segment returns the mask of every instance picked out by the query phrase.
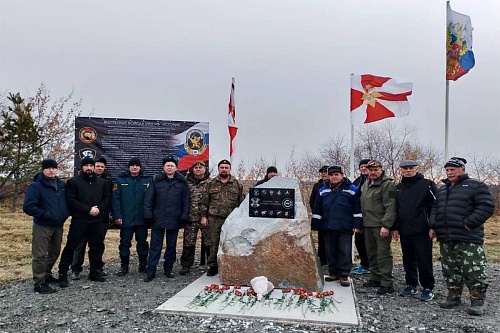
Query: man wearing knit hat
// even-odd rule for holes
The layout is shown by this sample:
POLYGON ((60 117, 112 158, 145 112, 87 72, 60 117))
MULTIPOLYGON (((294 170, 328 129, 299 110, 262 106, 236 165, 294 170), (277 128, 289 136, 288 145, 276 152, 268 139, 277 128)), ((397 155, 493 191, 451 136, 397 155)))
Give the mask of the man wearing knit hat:
POLYGON ((26 192, 22 210, 27 214, 33 217, 32 250, 32 266, 34 285, 34 291, 43 294, 48 294, 57 291, 47 284, 59 282, 52 275, 52 269, 60 253, 63 233, 63 225, 69 215, 69 213, 66 202, 64 182, 57 177, 58 164, 55 160, 49 159, 42 160, 42 172, 36 175, 26 192))
POLYGON ((173 155, 167 155, 163 160, 163 172, 154 176, 152 181, 145 194, 144 203, 144 219, 148 221, 152 221, 151 228, 151 239, 149 252, 147 262, 147 276, 144 280, 146 283, 152 281, 156 275, 157 265, 160 259, 163 246, 163 239, 166 238, 166 247, 164 257, 164 275, 168 278, 174 278, 173 267, 176 260, 176 254, 177 240, 179 229, 189 222, 190 198, 188 183, 183 175, 177 171, 179 160, 177 156, 173 155))
POLYGON ((239 183, 231 174, 231 162, 223 158, 218 164, 218 176, 212 179, 207 183, 200 202, 201 223, 204 227, 208 227, 208 236, 210 247, 208 262, 209 270, 206 276, 213 276, 218 274, 217 256, 220 238, 221 229, 224 222, 227 217, 234 209, 240 205, 243 200, 242 186, 239 183))
POLYGON ((267 168, 266 174, 264 178, 256 183, 255 186, 255 187, 262 184, 266 182, 272 178, 278 175, 278 171, 276 167, 275 166, 271 166, 267 168))
POLYGON ((66 198, 72 219, 71 225, 68 233, 66 245, 62 253, 59 265, 59 285, 62 289, 68 286, 68 279, 67 274, 70 266, 73 260, 74 252, 83 239, 87 238, 89 243, 89 254, 90 268, 89 279, 93 281, 104 282, 105 278, 100 274, 99 270, 101 263, 104 244, 101 236, 104 213, 110 205, 111 195, 106 181, 96 176, 94 172, 95 162, 93 158, 85 157, 81 162, 81 172, 76 176, 67 181, 66 194, 66 198))
POLYGON ((128 165, 128 169, 121 174, 116 180, 116 185, 113 189, 112 202, 112 214, 116 224, 120 226, 120 237, 119 252, 121 263, 121 267, 117 274, 119 276, 123 276, 129 273, 130 251, 133 237, 135 233, 136 249, 139 261, 138 271, 142 273, 146 273, 146 268, 149 245, 147 241, 148 232, 143 218, 144 208, 144 194, 150 185, 151 181, 151 177, 144 175, 139 158, 130 158, 128 165))
MULTIPOLYGON (((73 261, 71 265, 71 280, 78 280, 81 278, 80 275, 82 271, 82 267, 84 263, 85 256, 85 252, 88 243, 88 239, 84 238, 75 251, 73 261)), ((113 183, 111 178, 107 172, 107 160, 103 155, 101 157, 95 160, 95 165, 94 172, 96 176, 101 178, 105 180, 108 186, 108 189, 111 194, 112 191, 113 183)), ((103 222, 101 233, 101 237, 104 246, 105 236, 106 238, 107 229, 110 224, 110 207, 106 207, 108 208, 102 212, 103 222)), ((99 275, 106 276, 107 274, 104 270, 105 263, 101 260, 99 271, 99 275)), ((104 255, 105 247, 103 246, 101 258, 104 255)))
POLYGON ((461 302, 462 291, 464 284, 469 290, 471 305, 467 312, 472 315, 483 315, 487 288, 486 277, 486 260, 484 248, 484 223, 493 214, 495 207, 492 196, 487 185, 480 181, 470 178, 465 171, 467 161, 460 157, 452 157, 444 166, 447 178, 442 181, 445 185, 437 189, 436 201, 432 209, 430 220, 430 230, 429 235, 438 239, 440 246, 442 272, 447 284, 448 292, 446 300, 439 304, 441 308, 449 309, 458 306, 461 302))

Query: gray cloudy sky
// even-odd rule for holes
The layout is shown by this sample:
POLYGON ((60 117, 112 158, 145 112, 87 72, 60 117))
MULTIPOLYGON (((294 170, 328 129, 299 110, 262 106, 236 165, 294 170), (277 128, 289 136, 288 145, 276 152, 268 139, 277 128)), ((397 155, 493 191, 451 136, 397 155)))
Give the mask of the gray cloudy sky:
MULTIPOLYGON (((261 157, 269 161, 276 159, 282 169, 293 146, 297 152, 316 151, 332 134, 343 134, 350 139, 349 105, 350 73, 389 76, 400 82, 413 82, 410 116, 380 121, 415 124, 421 142, 444 150, 445 68, 445 40, 446 2, 442 0, 353 0, 345 1, 317 0, 159 1, 76 1, 0 0, 0 90, 32 95, 42 81, 50 88, 53 97, 60 97, 74 89, 75 97, 83 99, 84 113, 102 117, 203 121, 210 121, 211 162, 228 157, 227 107, 232 76, 236 81, 236 105, 238 132, 236 161, 243 159, 248 164, 261 157)), ((474 32, 473 49, 477 65, 466 75, 450 85, 450 153, 468 156, 475 153, 499 156, 500 96, 500 27, 496 13, 500 12, 500 2, 496 0, 452 0, 451 5, 454 10, 471 16, 474 32)))

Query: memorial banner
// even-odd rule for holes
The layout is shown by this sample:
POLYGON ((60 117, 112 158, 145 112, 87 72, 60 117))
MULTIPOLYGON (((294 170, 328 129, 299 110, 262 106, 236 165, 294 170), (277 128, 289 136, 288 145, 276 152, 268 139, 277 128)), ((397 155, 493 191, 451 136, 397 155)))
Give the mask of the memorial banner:
POLYGON ((162 171, 162 160, 165 155, 174 154, 179 158, 179 171, 186 171, 196 161, 204 161, 208 166, 209 154, 209 122, 172 121, 158 120, 130 119, 100 118, 79 117, 75 118, 75 175, 80 167, 80 160, 86 157, 98 158, 102 156, 106 157, 108 173, 114 178, 127 169, 130 158, 135 157, 140 158, 142 165, 142 170, 148 175, 153 175, 162 171))

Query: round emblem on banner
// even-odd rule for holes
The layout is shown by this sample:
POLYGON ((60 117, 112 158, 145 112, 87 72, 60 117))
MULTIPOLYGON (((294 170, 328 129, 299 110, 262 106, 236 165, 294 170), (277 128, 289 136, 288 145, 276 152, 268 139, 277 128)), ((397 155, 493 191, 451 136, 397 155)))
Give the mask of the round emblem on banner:
POLYGON ((199 155, 203 154, 207 147, 206 146, 204 134, 201 130, 196 129, 192 129, 187 133, 186 137, 186 141, 184 145, 185 149, 188 153, 188 154, 196 156, 199 155))
POLYGON ((95 141, 97 137, 97 132, 91 127, 83 127, 79 132, 79 137, 81 141, 88 144, 89 143, 91 143, 95 141))

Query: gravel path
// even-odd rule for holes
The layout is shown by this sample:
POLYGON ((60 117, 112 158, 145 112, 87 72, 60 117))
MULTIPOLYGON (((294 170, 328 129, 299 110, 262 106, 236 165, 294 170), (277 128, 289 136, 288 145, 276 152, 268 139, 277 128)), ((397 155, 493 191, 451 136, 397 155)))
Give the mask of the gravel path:
MULTIPOLYGON (((362 288, 362 281, 368 277, 358 278, 354 280, 362 323, 361 327, 340 327, 336 326, 322 327, 274 323, 262 320, 237 319, 210 317, 192 317, 173 315, 156 314, 152 310, 185 287, 205 272, 206 267, 197 267, 187 276, 178 276, 178 266, 174 271, 176 278, 168 279, 160 273, 151 283, 142 282, 144 275, 137 272, 135 262, 131 264, 132 271, 126 277, 119 277, 114 274, 118 269, 118 263, 107 264, 107 271, 112 272, 105 283, 91 282, 85 277, 78 281, 71 281, 68 288, 49 295, 41 295, 33 293, 31 280, 13 282, 3 286, 0 290, 0 332, 198 332, 390 332, 500 332, 499 306, 500 292, 498 284, 500 277, 500 267, 496 266, 488 268, 488 278, 489 284, 487 313, 481 317, 473 317, 466 313, 467 305, 451 310, 442 310, 436 303, 444 299, 446 291, 441 274, 440 268, 436 266, 437 285, 435 289, 436 299, 428 303, 422 302, 415 298, 402 298, 395 293, 389 296, 377 296, 374 289, 362 288)), ((396 279, 395 286, 398 292, 404 284, 402 267, 397 265, 394 271, 396 279)), ((464 303, 468 302, 464 295, 464 303)))

